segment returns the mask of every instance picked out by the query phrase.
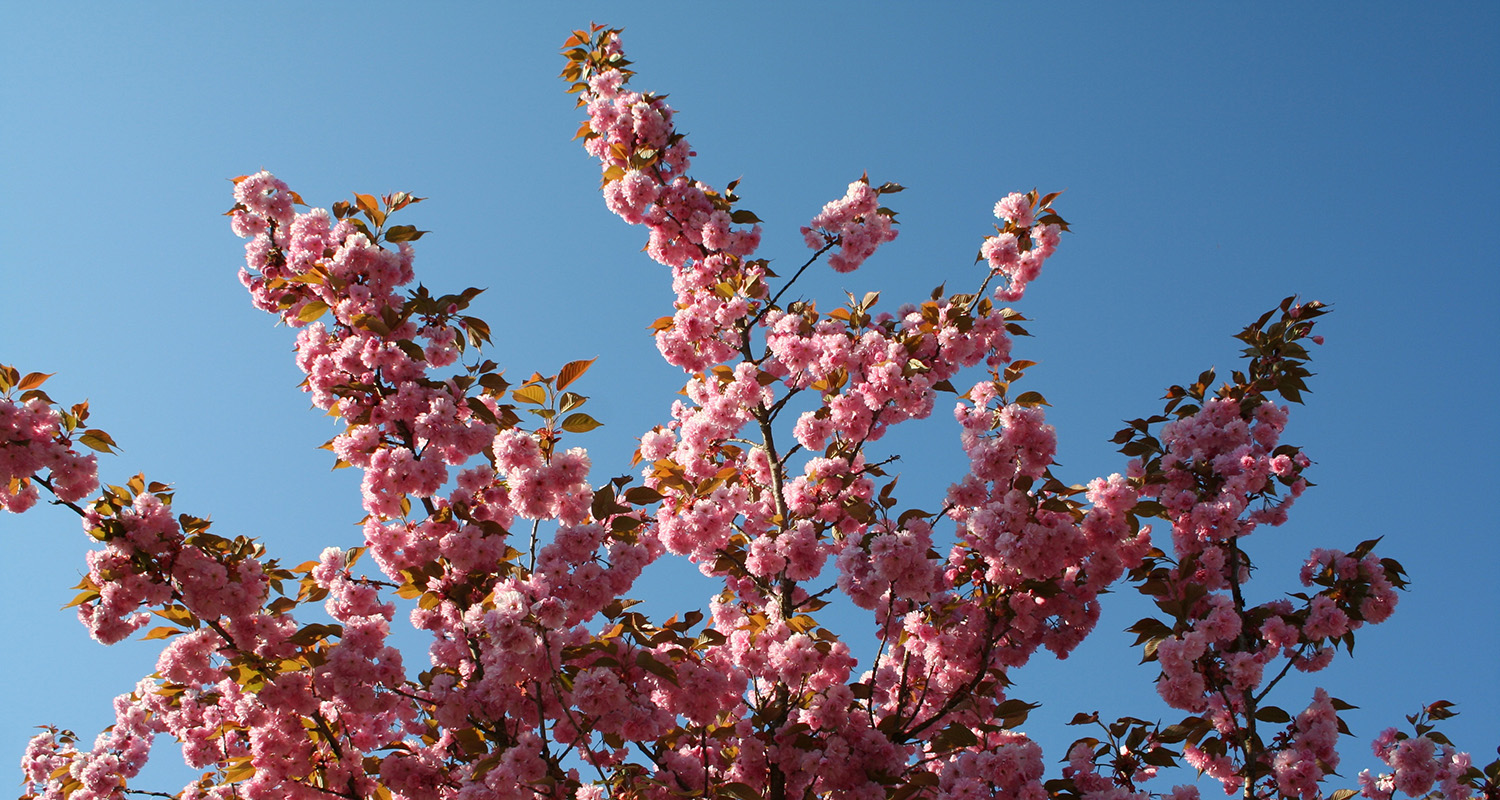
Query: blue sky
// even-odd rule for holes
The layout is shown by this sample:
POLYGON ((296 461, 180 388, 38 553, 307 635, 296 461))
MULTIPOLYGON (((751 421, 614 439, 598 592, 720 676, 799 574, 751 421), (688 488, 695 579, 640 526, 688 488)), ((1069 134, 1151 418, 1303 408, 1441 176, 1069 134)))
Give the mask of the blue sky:
MULTIPOLYGON (((1356 654, 1316 677, 1355 706, 1345 776, 1370 763, 1364 741, 1432 699, 1458 702, 1452 738, 1479 754, 1492 752, 1500 709, 1500 525, 1488 509, 1500 463, 1497 255, 1500 248, 1500 8, 1492 4, 1051 5, 843 3, 672 4, 205 4, 27 4, 0 31, 0 362, 56 374, 46 389, 63 402, 86 398, 124 452, 101 463, 115 484, 138 472, 176 484, 180 509, 213 518, 220 533, 255 535, 291 565, 332 544, 357 545, 357 478, 315 447, 335 432, 298 391, 289 332, 253 309, 234 277, 242 252, 225 219, 232 176, 270 168, 317 206, 360 192, 408 191, 429 198, 404 220, 432 232, 418 244, 418 279, 439 291, 489 287, 473 308, 495 328, 495 357, 515 376, 600 356, 581 386, 604 427, 588 436, 598 481, 626 472, 635 437, 663 419, 682 377, 659 360, 645 329, 672 299, 665 272, 639 252, 644 236, 609 214, 597 194, 597 168, 570 138, 581 118, 556 76, 567 31, 595 20, 623 26, 638 88, 666 92, 698 154, 693 174, 716 186, 738 177, 743 204, 767 222, 761 254, 793 267, 806 256, 796 229, 863 172, 910 187, 892 200, 902 235, 852 276, 819 271, 803 290, 829 302, 878 288, 889 305, 978 281, 972 261, 996 200, 1015 189, 1067 190, 1057 205, 1075 229, 1018 309, 1035 320, 1016 355, 1041 362, 1025 379, 1052 402, 1064 478, 1078 481, 1124 469, 1108 440, 1122 419, 1154 412, 1163 387, 1235 361, 1233 333, 1289 293, 1333 303, 1307 407, 1295 409, 1288 435, 1319 463, 1290 523, 1253 540, 1259 598, 1294 588, 1295 566, 1313 546, 1342 547, 1383 535, 1382 553, 1404 562, 1414 582, 1391 622, 1362 632, 1356 654)), ((60 606, 72 597, 88 544, 70 513, 43 509, 0 519, 1 615, 0 770, 17 760, 34 724, 57 723, 91 738, 109 719, 107 702, 154 668, 153 642, 100 648, 60 606)), ((1149 610, 1123 593, 1109 597, 1097 637, 1062 664, 1045 657, 1019 673, 1014 695, 1048 703, 1028 727, 1057 759, 1076 731, 1057 727, 1077 710, 1168 717, 1121 629, 1149 610)), ((958 474, 956 429, 942 410, 926 426, 895 437, 908 505, 923 506, 958 474)), ((639 589, 659 609, 705 606, 690 568, 664 564, 639 589)), ((1301 708, 1313 683, 1284 689, 1283 705, 1301 708)), ((146 788, 173 791, 187 779, 175 773, 146 788)))

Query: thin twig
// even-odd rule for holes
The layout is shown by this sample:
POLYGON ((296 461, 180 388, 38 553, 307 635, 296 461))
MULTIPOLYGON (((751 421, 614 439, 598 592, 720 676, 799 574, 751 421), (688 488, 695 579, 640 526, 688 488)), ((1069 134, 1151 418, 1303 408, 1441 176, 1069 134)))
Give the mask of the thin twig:
POLYGON ((777 303, 780 299, 800 277, 806 269, 810 267, 823 253, 840 243, 841 238, 835 238, 827 243, 813 254, 797 271, 787 283, 762 309, 752 321, 751 325, 757 324, 767 311, 777 303))

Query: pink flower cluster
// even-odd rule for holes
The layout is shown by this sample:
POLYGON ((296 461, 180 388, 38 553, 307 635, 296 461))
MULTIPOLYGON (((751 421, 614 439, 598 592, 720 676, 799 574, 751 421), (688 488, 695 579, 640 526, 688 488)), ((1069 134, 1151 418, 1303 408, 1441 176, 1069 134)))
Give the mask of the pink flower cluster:
POLYGON ((1015 302, 1022 297, 1028 284, 1037 278, 1045 261, 1055 252, 1060 239, 1061 227, 1055 223, 1038 224, 1038 209, 1033 203, 1033 196, 1013 192, 996 204, 994 212, 996 217, 1008 223, 998 235, 987 238, 981 248, 981 255, 988 263, 993 273, 1007 277, 1007 286, 997 287, 995 298, 1001 302, 1015 302))
MULTIPOLYGON (((1154 597, 1168 620, 1145 618, 1132 627, 1161 671, 1156 688, 1167 704, 1194 714, 1180 723, 1190 737, 1182 752, 1189 764, 1222 782, 1226 791, 1312 799, 1322 796, 1321 782, 1338 766, 1339 702, 1319 687, 1311 704, 1272 738, 1263 726, 1288 713, 1269 704, 1266 697, 1292 667, 1309 672, 1325 669, 1340 644, 1352 650, 1355 632, 1366 622, 1377 623, 1389 618, 1405 580, 1399 563, 1373 555, 1375 540, 1362 543, 1352 552, 1314 549, 1301 570, 1301 584, 1317 591, 1249 606, 1244 595, 1252 567, 1242 542, 1262 524, 1281 525, 1289 507, 1308 485, 1302 473, 1312 462, 1297 448, 1280 442, 1289 410, 1271 401, 1272 392, 1297 402, 1304 385, 1306 352, 1299 340, 1308 338, 1323 305, 1284 300, 1279 320, 1274 310, 1239 334, 1251 363, 1247 373, 1234 372, 1232 383, 1213 389, 1213 371, 1204 372, 1191 388, 1171 387, 1164 416, 1135 420, 1115 438, 1134 459, 1128 471, 1142 488, 1137 511, 1172 521, 1174 558, 1152 552, 1132 574, 1142 592, 1154 597), (1163 422, 1158 439, 1151 437, 1152 426, 1163 422)), ((1389 798, 1390 775, 1379 779, 1361 778, 1368 796, 1389 798)), ((1413 779, 1424 793, 1436 777, 1413 779)), ((1423 755, 1416 773, 1431 768, 1423 755)))
POLYGON ((994 384, 982 381, 969 392, 973 405, 959 404, 954 413, 962 427, 962 442, 970 460, 970 473, 949 489, 949 514, 961 525, 958 544, 949 556, 949 578, 957 583, 971 582, 1004 595, 1011 621, 1009 658, 1024 662, 1033 648, 1043 644, 1063 657, 1090 631, 1098 615, 1097 595, 1138 562, 1150 548, 1149 528, 1132 531, 1127 519, 1137 500, 1137 488, 1117 474, 1090 482, 1086 496, 1093 506, 1085 514, 1038 484, 1046 484, 1056 449, 1056 436, 1040 407, 1027 407, 1012 403, 989 407, 997 399, 994 384), (1040 592, 1030 589, 1040 582, 1059 591, 1040 592))
POLYGON ((829 266, 841 273, 854 272, 881 244, 894 240, 898 234, 892 215, 880 212, 878 192, 869 185, 868 180, 863 179, 849 184, 845 197, 828 203, 801 231, 808 248, 816 250, 835 245, 839 248, 829 258, 829 266))
POLYGON ((941 800, 969 800, 973 798, 1002 796, 1019 800, 1043 800, 1049 796, 1042 782, 1043 768, 1041 748, 1023 734, 1009 731, 985 732, 982 745, 946 759, 940 771, 937 797, 941 800))
MULTIPOLYGON (((433 742, 411 742, 380 771, 418 797, 436 782, 455 781, 474 791, 519 785, 542 777, 546 766, 517 750, 498 767, 475 774, 473 764, 454 765, 452 731, 469 719, 512 719, 563 725, 569 713, 553 699, 538 712, 525 677, 550 683, 565 649, 589 641, 581 625, 628 590, 642 569, 663 551, 655 537, 622 538, 609 534, 607 518, 592 522, 588 459, 581 449, 553 450, 551 440, 500 423, 499 393, 468 397, 474 378, 429 379, 428 370, 452 364, 470 318, 455 319, 458 303, 431 302, 421 289, 403 303, 394 292, 410 280, 411 249, 404 241, 396 253, 380 247, 347 219, 333 225, 320 209, 282 219, 254 203, 250 192, 237 207, 236 230, 254 237, 246 250, 254 273, 245 278, 258 305, 299 326, 322 311, 332 313, 332 324, 307 324, 298 336, 297 357, 315 404, 346 420, 348 428, 328 444, 343 462, 364 470, 365 536, 376 562, 390 579, 419 588, 425 596, 411 621, 433 634, 431 678, 421 702, 451 733, 433 742), (548 545, 532 545, 532 564, 525 577, 508 572, 517 552, 507 545, 508 529, 517 518, 562 523, 548 545), (481 451, 493 457, 493 466, 462 468, 481 451), (427 518, 409 520, 410 499, 421 499, 427 518), (441 497, 452 468, 460 468, 452 493, 441 497)), ((387 745, 403 730, 411 734, 415 710, 408 685, 399 654, 385 643, 392 609, 377 603, 372 585, 349 578, 338 551, 330 550, 312 575, 342 627, 341 637, 295 691, 304 714, 320 715, 338 730, 346 758, 387 745)), ((709 243, 742 247, 706 223, 709 243)), ((324 758, 316 767, 325 775, 344 768, 324 758)), ((280 772, 285 780, 305 780, 310 772, 280 772)), ((285 193, 284 185, 256 179, 285 193)))
POLYGON ((379 314, 383 308, 401 306, 393 291, 411 280, 411 250, 404 242, 398 253, 376 246, 349 218, 335 222, 326 210, 316 209, 298 215, 293 207, 294 195, 284 182, 263 171, 237 181, 235 188, 236 205, 231 214, 234 233, 246 239, 246 265, 238 274, 257 308, 281 316, 286 323, 298 328, 308 322, 302 316, 311 303, 324 303, 346 320, 360 314, 379 314))
POLYGON ((1300 574, 1302 585, 1310 587, 1316 584, 1327 588, 1313 599, 1308 619, 1303 628, 1308 637, 1335 639, 1347 632, 1358 629, 1364 621, 1377 625, 1390 617, 1399 599, 1384 563, 1373 552, 1357 557, 1336 549, 1313 549, 1300 574))
POLYGON ((39 398, 17 403, 7 397, 0 397, 0 508, 13 513, 21 513, 32 507, 38 498, 38 490, 32 479, 46 469, 50 475, 51 489, 60 500, 71 502, 84 498, 98 487, 96 458, 93 454, 83 455, 73 450, 73 442, 62 432, 60 413, 39 398))
MULTIPOLYGON (((893 424, 930 415, 939 387, 961 368, 983 361, 995 369, 1009 360, 1008 316, 970 297, 941 299, 874 317, 862 305, 824 316, 809 305, 768 308, 754 318, 765 332, 765 357, 753 356, 754 342, 742 324, 764 299, 763 274, 711 238, 663 222, 656 215, 670 179, 680 181, 681 156, 663 167, 650 162, 683 142, 661 124, 672 116, 652 97, 622 93, 623 74, 607 68, 586 79, 590 153, 604 161, 606 205, 629 222, 654 226, 648 252, 674 269, 678 313, 658 327, 658 344, 669 361, 694 372, 669 424, 641 437, 646 484, 662 496, 653 529, 667 551, 691 557, 705 573, 725 579, 726 592, 714 606, 714 629, 728 633, 728 643, 703 650, 746 675, 751 713, 788 690, 811 691, 801 714, 818 739, 793 747, 740 725, 725 743, 739 750, 723 777, 763 790, 768 767, 785 776, 785 792, 877 792, 865 775, 901 772, 914 752, 886 731, 915 730, 927 739, 947 725, 973 725, 1004 698, 994 685, 976 695, 976 677, 1023 662, 1044 643, 1066 653, 1098 618, 1095 595, 1149 549, 1149 539, 1128 525, 1137 489, 1120 476, 1095 481, 1088 494, 1095 507, 1079 516, 1042 507, 1051 497, 1011 496, 1018 446, 1023 468, 1039 475, 1052 461, 1047 441, 1026 441, 1031 415, 1012 409, 1014 438, 992 452, 979 453, 979 426, 989 430, 988 410, 966 437, 986 478, 970 479, 971 505, 948 510, 961 524, 985 505, 980 532, 947 563, 933 555, 934 532, 922 517, 896 523, 871 519, 879 471, 860 451, 893 424), (793 628, 793 610, 806 593, 795 583, 816 577, 831 555, 837 555, 838 588, 878 616, 884 656, 851 686, 842 643, 822 632, 793 628), (795 422, 794 437, 812 455, 796 470, 770 444, 736 445, 747 426, 769 427, 788 395, 812 390, 821 400, 795 422), (856 685, 868 690, 870 715, 850 714, 856 685), (983 580, 988 569, 996 584, 970 598, 954 590, 983 580), (1025 581, 1062 583, 1062 591, 1015 591, 1025 581), (739 353, 747 358, 732 368, 712 366, 739 353)), ((1007 733, 973 748, 950 752, 941 764, 948 797, 990 790, 1041 795, 1039 754, 1023 735, 1007 733)), ((840 271, 852 270, 895 233, 871 186, 860 180, 802 231, 811 248, 840 247, 829 262, 840 271)), ((630 718, 627 674, 587 672, 589 710, 630 718)), ((662 779, 694 792, 704 762, 712 774, 722 752, 716 743, 710 752, 681 752, 682 771, 666 756, 662 779)), ((1033 272, 1055 247, 1058 228, 1042 226, 1026 243, 1033 272)), ((674 224, 709 209, 685 205, 674 224)), ((611 33, 600 50, 618 46, 611 33)))
POLYGON ((590 124, 584 148, 601 162, 604 173, 604 195, 608 208, 630 224, 646 224, 650 237, 645 251, 656 261, 671 268, 678 302, 670 325, 658 327, 657 344, 667 361, 692 373, 728 359, 739 347, 731 328, 748 317, 752 302, 764 296, 765 263, 747 260, 760 243, 760 225, 746 229, 734 228, 733 193, 723 194, 685 175, 693 150, 673 126, 673 112, 661 98, 622 90, 627 76, 616 68, 591 76, 585 98, 590 124))
POLYGON ((1279 790, 1285 797, 1299 797, 1303 800, 1315 800, 1322 795, 1319 784, 1326 772, 1332 772, 1341 761, 1336 749, 1339 734, 1339 720, 1329 695, 1324 689, 1320 688, 1315 691, 1314 701, 1294 719, 1290 743, 1275 755, 1272 762, 1273 772, 1279 790))
POLYGON ((957 374, 958 370, 982 361, 994 368, 1009 360, 1010 344, 1002 315, 977 316, 949 301, 932 301, 920 307, 906 307, 900 319, 885 314, 871 326, 858 328, 837 317, 817 318, 816 314, 795 314, 772 310, 765 315, 767 349, 771 358, 761 365, 764 372, 779 379, 791 391, 819 388, 825 396, 823 407, 802 413, 793 431, 798 443, 812 451, 824 450, 831 442, 844 444, 879 440, 889 426, 911 419, 927 418, 933 409, 937 386, 957 374))
POLYGON ((755 250, 761 236, 758 226, 745 230, 733 230, 729 212, 714 202, 717 196, 709 187, 685 177, 693 152, 685 139, 676 133, 673 123, 674 112, 661 98, 623 90, 625 75, 616 69, 592 77, 587 108, 592 133, 585 142, 585 149, 602 162, 606 180, 604 195, 608 207, 630 224, 647 224, 651 238, 646 250, 659 262, 672 267, 703 258, 709 251, 744 257, 755 250))
MULTIPOLYGON (((87 753, 74 748, 71 737, 52 732, 34 739, 23 765, 33 797, 116 798, 141 768, 155 734, 168 733, 180 741, 189 765, 234 770, 239 762, 251 768, 246 779, 220 785, 210 777, 183 790, 183 797, 310 798, 321 794, 303 782, 313 773, 371 791, 374 782, 365 775, 359 748, 374 749, 391 743, 391 733, 416 716, 409 702, 369 690, 376 680, 391 686, 405 683, 397 651, 381 645, 388 616, 359 617, 351 586, 330 584, 341 604, 332 612, 344 622, 342 641, 330 648, 319 648, 328 638, 313 628, 300 629, 283 607, 264 608, 273 582, 291 575, 261 560, 261 550, 247 539, 227 540, 209 533, 207 521, 173 513, 171 488, 136 477, 79 510, 86 530, 105 547, 87 554, 89 572, 77 601, 79 618, 100 643, 115 643, 144 626, 153 611, 188 630, 161 629, 171 640, 158 660, 158 674, 141 682, 133 694, 116 699, 116 722, 87 753), (319 680, 293 660, 318 647, 319 680), (324 727, 323 745, 316 744, 301 720, 316 717, 324 727), (361 681, 361 667, 386 668, 375 678, 361 681), (319 754, 322 748, 333 749, 330 759, 319 754), (349 746, 340 757, 338 738, 349 746)), ((53 491, 68 503, 93 489, 93 459, 68 451, 51 461, 53 491), (87 466, 87 482, 64 474, 64 463, 87 466)), ((47 448, 70 448, 72 443, 57 431, 58 414, 32 401, 26 410, 33 420, 43 421, 47 448)), ((14 464, 37 455, 30 442, 17 435, 0 447, 0 456, 14 464)), ((243 199, 281 214, 270 184, 263 183, 243 199)), ((79 406, 71 419, 79 422, 87 407, 79 406)))
POLYGON ((163 729, 154 721, 138 694, 125 694, 114 699, 115 722, 112 727, 98 736, 92 750, 79 751, 70 737, 52 729, 31 738, 21 763, 25 783, 31 787, 37 800, 112 800, 121 797, 129 779, 136 776, 147 761, 155 734, 163 729))
POLYGON ((1387 728, 1372 743, 1373 752, 1394 772, 1375 775, 1364 769, 1359 776, 1361 795, 1372 800, 1391 800, 1397 790, 1411 798, 1427 797, 1433 791, 1444 800, 1467 800, 1474 794, 1465 774, 1473 767, 1469 753, 1458 752, 1450 743, 1440 745, 1427 735, 1409 736, 1401 734, 1394 728, 1387 728))
POLYGON ((510 491, 511 511, 518 516, 532 520, 557 519, 569 524, 580 524, 588 517, 593 491, 587 480, 590 463, 582 448, 574 448, 545 460, 535 437, 520 430, 508 430, 500 433, 493 442, 496 469, 505 475, 510 491))
MULTIPOLYGON (((1287 420, 1287 409, 1268 402, 1259 403, 1247 412, 1238 401, 1218 397, 1206 400, 1199 411, 1168 423, 1160 431, 1165 450, 1160 464, 1166 482, 1150 484, 1150 494, 1158 497, 1173 520, 1173 544, 1180 556, 1199 554, 1210 544, 1248 535, 1261 523, 1280 525, 1287 517, 1287 510, 1308 484, 1299 475, 1310 462, 1302 453, 1278 453, 1279 438, 1287 420), (1274 488, 1276 482, 1288 488, 1286 497, 1277 499, 1274 488)), ((1223 588, 1228 583, 1210 580, 1210 588, 1223 588)))
POLYGON ((412 730, 417 710, 408 700, 388 690, 406 685, 399 652, 384 643, 392 607, 378 602, 374 587, 348 577, 345 552, 330 548, 312 571, 310 583, 328 594, 327 610, 340 625, 299 627, 288 614, 249 614, 173 638, 156 665, 161 682, 145 680, 136 692, 158 730, 179 739, 190 767, 243 764, 251 768, 239 782, 215 785, 211 775, 184 790, 184 797, 311 798, 321 793, 308 784, 314 776, 369 792, 374 786, 361 761, 362 753, 387 746, 412 730), (303 663, 304 654, 316 650, 316 659, 303 663))
POLYGON ((350 578, 346 554, 337 548, 326 548, 311 575, 318 585, 330 593, 325 605, 330 617, 343 625, 338 643, 326 651, 326 660, 312 671, 312 694, 320 699, 319 710, 326 718, 337 721, 352 745, 360 750, 371 751, 390 743, 390 732, 412 725, 417 713, 412 703, 393 691, 405 687, 406 677, 400 652, 386 642, 395 609, 392 604, 380 602, 376 586, 350 578))
MULTIPOLYGON (((415 227, 386 227, 387 215, 414 200, 403 193, 298 213, 302 200, 268 172, 237 179, 231 227, 248 241, 242 278, 255 304, 298 329, 296 359, 314 403, 346 425, 325 447, 362 473, 364 548, 324 550, 317 560, 286 570, 249 540, 214 537, 205 520, 172 515, 170 490, 137 477, 79 512, 104 549, 92 554, 79 613, 100 641, 118 641, 156 613, 172 623, 154 675, 116 703, 117 722, 87 754, 56 729, 34 739, 23 763, 30 797, 115 798, 126 792, 156 733, 176 737, 190 766, 208 771, 178 795, 193 800, 347 797, 458 800, 716 796, 877 800, 891 796, 1198 800, 1193 786, 1156 794, 1138 788, 1177 756, 1246 796, 1314 799, 1338 761, 1339 702, 1321 689, 1296 717, 1263 701, 1288 669, 1320 670, 1363 623, 1385 620, 1403 583, 1399 566, 1369 551, 1314 550, 1301 574, 1309 593, 1247 607, 1241 592, 1251 567, 1239 543, 1262 523, 1278 525, 1305 486, 1306 456, 1280 441, 1288 411, 1265 400, 1272 387, 1295 401, 1302 339, 1318 306, 1283 306, 1285 320, 1240 335, 1257 352, 1250 375, 1208 397, 1209 377, 1169 395, 1168 415, 1133 422, 1120 441, 1137 460, 1119 473, 1070 486, 1054 476, 1057 437, 1035 392, 1008 397, 1029 362, 1010 361, 1016 314, 983 295, 989 279, 1006 277, 994 298, 1018 300, 1068 226, 1049 207, 1056 195, 1008 194, 994 209, 1003 224, 981 249, 991 270, 978 291, 877 312, 878 293, 825 313, 809 300, 780 301, 799 273, 773 294, 754 215, 735 208, 738 197, 687 177, 692 152, 662 98, 625 90, 629 74, 616 32, 597 26, 570 39, 566 72, 589 115, 580 135, 602 168, 605 205, 649 233, 648 254, 672 270, 675 310, 653 326, 662 356, 689 374, 668 421, 640 437, 641 476, 592 485, 590 456, 567 437, 595 426, 572 387, 590 361, 535 375, 512 392, 492 361, 457 362, 489 339, 484 321, 460 315, 478 289, 438 298, 411 284, 415 227), (1192 715, 1167 729, 1129 718, 1071 749, 1060 784, 1044 784, 1041 747, 1014 727, 1032 705, 1006 698, 1012 671, 1045 647, 1066 658, 1099 621, 1099 597, 1127 571, 1167 618, 1137 622, 1165 702, 1192 715), (889 463, 871 452, 892 425, 928 416, 961 369, 983 363, 991 374, 962 395, 954 413, 969 467, 935 512, 901 506, 889 463), (669 551, 723 583, 708 608, 656 622, 625 597, 648 564, 669 551), (874 616, 874 658, 865 664, 818 617, 835 593, 874 616), (386 589, 411 602, 410 624, 430 634, 427 668, 412 677, 391 639, 395 610, 386 589), (1171 521, 1175 558, 1153 548, 1144 517, 1171 521), (291 610, 321 600, 329 622, 298 625, 291 610), (352 571, 366 547, 384 577, 371 580, 352 571), (527 431, 509 398, 542 421, 527 431)), ((76 417, 5 396, 0 419, 0 501, 24 511, 29 479, 72 501, 93 489, 93 464, 70 449, 76 417)), ((847 273, 896 235, 877 190, 861 179, 802 229, 806 243, 847 273)), ((1416 739, 1385 733, 1375 747, 1394 774, 1360 779, 1373 800, 1440 787, 1445 800, 1468 800, 1467 760, 1419 728, 1416 739)))
POLYGON ((98 597, 80 603, 77 614, 95 639, 106 644, 116 643, 144 625, 151 616, 143 609, 176 600, 200 620, 243 620, 256 614, 268 593, 268 580, 261 562, 254 555, 206 548, 187 541, 167 502, 158 493, 140 492, 129 506, 112 511, 110 506, 98 502, 85 513, 84 526, 105 542, 105 549, 88 552, 89 583, 97 589, 98 597))
MULTIPOLYGON (((1326 668, 1334 653, 1332 646, 1365 623, 1388 618, 1397 600, 1389 568, 1368 551, 1352 557, 1340 551, 1315 550, 1302 570, 1302 583, 1322 587, 1299 608, 1289 600, 1274 600, 1240 613, 1230 589, 1247 581, 1249 563, 1238 543, 1261 523, 1278 525, 1285 521, 1287 508, 1308 484, 1300 474, 1310 463, 1303 453, 1279 442, 1288 410, 1267 401, 1244 403, 1225 397, 1212 397, 1161 428, 1162 452, 1143 494, 1157 497, 1173 525, 1173 541, 1178 561, 1153 593, 1164 598, 1199 597, 1185 606, 1173 634, 1158 642, 1154 655, 1162 670, 1157 689, 1170 706, 1206 715, 1220 735, 1232 740, 1239 736, 1248 695, 1262 685, 1267 665, 1282 655, 1303 672, 1326 668), (1260 620, 1254 630, 1245 631, 1246 619, 1260 620)), ((1275 777, 1285 794, 1316 795, 1323 773, 1307 758, 1308 748, 1332 753, 1331 743, 1304 746, 1316 716, 1325 734, 1332 709, 1321 689, 1318 700, 1289 733, 1291 743, 1274 754, 1275 777)), ((1229 782, 1239 780, 1233 762, 1204 755, 1204 769, 1229 782)), ((1139 460, 1132 465, 1133 475, 1146 472, 1139 460)))
POLYGON ((495 427, 476 418, 465 393, 452 384, 434 384, 427 380, 427 369, 453 363, 460 330, 451 323, 456 309, 444 309, 409 319, 397 291, 412 280, 412 247, 403 240, 393 252, 376 244, 348 218, 336 222, 322 208, 295 214, 287 185, 263 171, 237 183, 234 230, 250 240, 246 246, 247 267, 239 273, 256 306, 299 328, 296 364, 308 375, 304 385, 317 407, 333 411, 351 426, 330 444, 342 460, 365 471, 363 490, 366 510, 379 517, 399 517, 406 497, 432 498, 449 479, 448 467, 461 464, 483 450, 494 437, 495 427), (320 315, 323 308, 333 313, 333 328, 311 320, 320 315))
POLYGON ((716 252, 700 261, 689 261, 672 267, 673 285, 677 298, 670 324, 662 327, 656 333, 656 345, 666 361, 689 372, 699 371, 732 358, 741 342, 735 328, 751 317, 752 300, 764 294, 765 264, 759 261, 748 261, 716 252), (740 293, 726 296, 726 287, 741 286, 740 293))

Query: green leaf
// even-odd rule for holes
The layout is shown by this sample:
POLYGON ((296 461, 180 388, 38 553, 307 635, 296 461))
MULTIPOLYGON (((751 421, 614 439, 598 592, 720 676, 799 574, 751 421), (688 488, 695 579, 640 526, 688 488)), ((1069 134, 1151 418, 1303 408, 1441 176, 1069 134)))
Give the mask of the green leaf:
POLYGON ((498 426, 499 422, 498 418, 494 412, 477 397, 470 397, 466 399, 466 404, 473 416, 485 423, 498 426))
POLYGON ((296 315, 296 319, 305 323, 309 323, 317 320, 328 310, 329 306, 324 302, 320 300, 312 300, 303 306, 296 315))
POLYGON ((72 601, 60 608, 65 609, 81 605, 86 602, 92 602, 100 598, 101 595, 97 589, 88 589, 78 594, 72 601))
POLYGON ((717 789, 716 796, 726 796, 734 798, 737 800, 762 800, 761 795, 755 791, 752 787, 746 784, 737 782, 721 784, 717 789))
POLYGON ((468 334, 469 343, 476 347, 491 340, 491 330, 488 323, 478 317, 460 317, 468 334))
POLYGON ((1018 699, 1008 699, 997 706, 994 711, 994 716, 1004 719, 1009 727, 1023 723, 1031 711, 1039 707, 1039 704, 1026 702, 1018 699))
POLYGON ((1130 512, 1138 516, 1165 516, 1166 510, 1162 504, 1156 501, 1148 500, 1143 500, 1136 503, 1130 512))
POLYGON ((624 495, 626 501, 633 505, 640 506, 648 505, 662 500, 663 496, 655 490, 645 486, 636 486, 626 491, 624 495))
POLYGON ((546 392, 545 388, 538 384, 531 384, 520 388, 512 392, 512 396, 516 401, 538 405, 544 405, 546 402, 546 392))
POLYGON ((949 726, 932 738, 931 745, 936 752, 943 752, 973 746, 979 744, 979 738, 968 726, 962 723, 956 723, 949 726))
POLYGON ((1050 406, 1039 392, 1032 391, 1028 391, 1015 399, 1014 403, 1027 407, 1050 406))
POLYGON ((96 451, 113 454, 116 444, 108 434, 101 430, 94 429, 83 433, 77 441, 96 451))
POLYGON ((350 324, 354 327, 365 330, 385 336, 390 334, 391 330, 389 326, 377 315, 364 314, 357 314, 350 320, 350 324))
POLYGON ((565 418, 561 426, 563 430, 574 433, 585 433, 603 425, 586 413, 579 412, 571 414, 565 418))
POLYGON ((636 665, 674 685, 678 685, 678 678, 672 667, 659 661, 649 652, 644 650, 637 653, 636 665))
POLYGON ((422 347, 411 340, 402 339, 396 341, 397 347, 405 354, 414 361, 418 362, 425 361, 425 353, 422 347))
POLYGON ((478 382, 480 386, 492 393, 498 394, 503 392, 508 388, 509 384, 500 374, 492 373, 485 373, 479 377, 478 382))
POLYGON ((256 770, 249 756, 232 759, 224 770, 225 782, 234 783, 250 779, 255 775, 256 770))
POLYGON ((1285 723, 1291 721, 1291 717, 1289 713, 1279 707, 1273 706, 1265 706, 1256 711, 1255 718, 1260 721, 1272 723, 1285 723))
POLYGON ((395 243, 400 242, 416 241, 429 231, 422 231, 411 225, 399 225, 391 227, 385 234, 386 241, 395 243))

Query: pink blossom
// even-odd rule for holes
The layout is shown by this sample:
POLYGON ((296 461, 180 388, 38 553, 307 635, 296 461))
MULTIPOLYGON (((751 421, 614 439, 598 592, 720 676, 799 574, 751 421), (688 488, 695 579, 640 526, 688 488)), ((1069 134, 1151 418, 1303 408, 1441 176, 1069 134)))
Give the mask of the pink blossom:
POLYGON ((1011 193, 997 203, 994 208, 994 215, 999 219, 1008 221, 1019 228, 1030 228, 1035 222, 1035 210, 1027 196, 1020 193, 1011 193))
POLYGON ((802 230, 805 241, 811 250, 837 244, 838 249, 829 259, 829 265, 839 272, 850 272, 858 268, 881 244, 893 240, 897 235, 892 217, 878 211, 878 195, 865 179, 851 183, 844 197, 828 203, 802 230))

